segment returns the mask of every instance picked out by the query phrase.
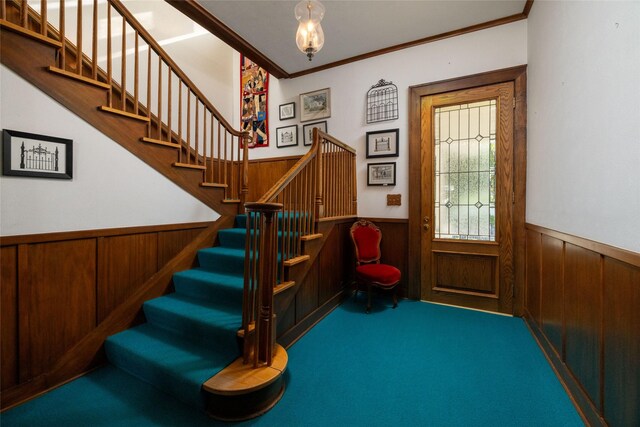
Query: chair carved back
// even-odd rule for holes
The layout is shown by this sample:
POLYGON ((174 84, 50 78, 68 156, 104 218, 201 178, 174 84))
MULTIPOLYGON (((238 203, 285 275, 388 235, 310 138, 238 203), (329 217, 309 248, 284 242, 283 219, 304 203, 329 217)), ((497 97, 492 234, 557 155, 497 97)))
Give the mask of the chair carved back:
POLYGON ((369 221, 364 219, 360 219, 353 224, 350 229, 350 235, 355 247, 357 265, 369 263, 379 263, 381 257, 380 244, 382 236, 380 229, 376 225, 369 221))

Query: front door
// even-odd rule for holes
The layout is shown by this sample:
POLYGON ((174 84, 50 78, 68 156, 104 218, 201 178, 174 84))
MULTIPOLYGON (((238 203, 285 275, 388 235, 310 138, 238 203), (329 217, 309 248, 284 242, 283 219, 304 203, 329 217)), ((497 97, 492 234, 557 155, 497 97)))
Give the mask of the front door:
POLYGON ((430 301, 512 314, 513 304, 513 236, 512 232, 513 180, 514 91, 513 82, 509 82, 476 88, 421 97, 421 158, 422 190, 421 205, 422 231, 421 241, 422 265, 422 299, 430 301))

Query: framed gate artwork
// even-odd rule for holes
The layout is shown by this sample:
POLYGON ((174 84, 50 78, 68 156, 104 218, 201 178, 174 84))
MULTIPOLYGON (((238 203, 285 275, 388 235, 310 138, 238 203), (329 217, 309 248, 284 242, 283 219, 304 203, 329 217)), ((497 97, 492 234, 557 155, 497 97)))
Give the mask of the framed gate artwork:
POLYGON ((249 148, 265 147, 269 146, 268 129, 268 72, 245 56, 241 54, 241 130, 251 132, 252 136, 249 148))

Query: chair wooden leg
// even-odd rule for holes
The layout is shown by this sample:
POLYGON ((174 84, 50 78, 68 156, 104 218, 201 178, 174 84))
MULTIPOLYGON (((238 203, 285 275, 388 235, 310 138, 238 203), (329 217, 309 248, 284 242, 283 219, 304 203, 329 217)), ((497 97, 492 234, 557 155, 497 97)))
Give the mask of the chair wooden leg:
POLYGON ((393 303, 394 301, 393 309, 395 309, 396 308, 398 304, 397 297, 397 287, 399 286, 395 286, 393 292, 393 303))
POLYGON ((366 313, 369 314, 371 310, 371 286, 369 283, 367 286, 368 301, 367 304, 366 313))

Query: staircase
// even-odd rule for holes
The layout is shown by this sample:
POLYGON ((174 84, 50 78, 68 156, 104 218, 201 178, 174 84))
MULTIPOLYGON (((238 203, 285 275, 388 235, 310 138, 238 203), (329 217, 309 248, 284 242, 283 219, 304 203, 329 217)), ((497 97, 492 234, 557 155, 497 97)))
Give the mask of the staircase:
MULTIPOLYGON (((46 20, 47 0, 41 0, 39 12, 30 8, 25 0, 0 0, 0 60, 6 65, 222 215, 219 224, 230 224, 235 216, 235 227, 217 230, 218 245, 197 251, 197 267, 182 271, 172 270, 174 291, 141 304, 146 322, 108 337, 132 321, 108 319, 64 355, 50 373, 34 386, 32 395, 69 380, 73 362, 81 366, 100 352, 102 342, 110 363, 182 401, 225 421, 252 418, 270 409, 284 393, 283 375, 287 364, 287 352, 276 341, 277 311, 282 313, 291 302, 323 243, 323 221, 356 216, 355 151, 327 134, 314 130, 314 142, 309 152, 256 203, 244 203, 248 188, 248 134, 235 131, 118 0, 107 0, 108 49, 106 70, 98 67, 95 43, 98 1, 93 2, 93 48, 88 55, 79 36, 73 45, 65 36, 65 27, 55 28, 46 20), (111 14, 122 17, 122 35, 130 28, 135 32, 135 79, 127 85, 124 54, 119 82, 115 79, 112 61, 111 14), (140 65, 147 61, 146 85, 139 84, 140 65), (141 45, 147 45, 147 58, 137 55, 141 45), (153 77, 151 63, 158 63, 153 77), (82 359, 72 352, 83 351, 82 359), (158 89, 152 98, 151 87, 158 89)), ((126 40, 121 40, 121 52, 127 51, 126 40)), ((78 16, 84 1, 77 0, 78 16)), ((155 295, 166 293, 156 286, 155 295)), ((64 6, 59 21, 64 22, 64 6)))
POLYGON ((254 417, 273 405, 284 391, 281 374, 286 366, 286 352, 280 348, 277 368, 267 380, 255 379, 241 387, 228 383, 217 387, 213 379, 213 384, 203 385, 235 360, 239 354, 237 332, 242 320, 242 302, 243 298, 246 224, 246 216, 240 214, 236 220, 236 227, 222 230, 218 234, 220 245, 200 250, 197 256, 199 267, 176 273, 173 278, 176 292, 145 302, 143 306, 146 323, 109 337, 104 343, 109 361, 119 368, 175 397, 183 402, 214 414, 219 418, 228 419, 243 418, 248 411, 254 417), (224 396, 230 386, 238 393, 243 391, 248 394, 267 388, 272 396, 266 396, 254 407, 248 408, 246 402, 241 408, 222 405, 216 397, 224 396))

